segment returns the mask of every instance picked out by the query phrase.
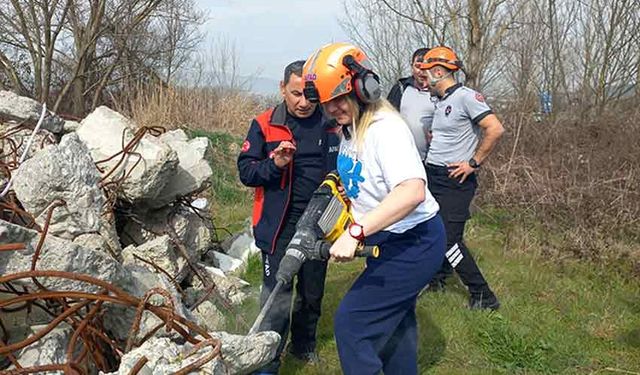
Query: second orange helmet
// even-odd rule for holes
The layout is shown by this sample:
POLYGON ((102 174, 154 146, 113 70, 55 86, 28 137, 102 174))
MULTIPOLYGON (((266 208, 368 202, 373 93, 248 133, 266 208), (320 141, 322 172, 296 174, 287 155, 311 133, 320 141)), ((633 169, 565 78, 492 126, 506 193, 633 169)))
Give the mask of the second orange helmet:
POLYGON ((420 69, 430 69, 435 66, 439 65, 453 71, 457 71, 463 67, 462 61, 458 58, 456 54, 451 48, 444 46, 439 46, 431 49, 424 55, 423 60, 420 65, 420 69))

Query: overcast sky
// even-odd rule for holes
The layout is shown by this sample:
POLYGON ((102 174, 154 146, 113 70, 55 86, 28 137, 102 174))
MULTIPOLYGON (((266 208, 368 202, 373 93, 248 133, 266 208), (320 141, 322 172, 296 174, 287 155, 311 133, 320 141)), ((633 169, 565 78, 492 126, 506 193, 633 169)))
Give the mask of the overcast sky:
POLYGON ((348 40, 337 21, 339 12, 342 8, 342 0, 196 0, 200 7, 209 12, 209 20, 204 26, 204 30, 210 40, 223 36, 235 42, 240 59, 240 74, 252 74, 259 70, 261 76, 279 80, 285 65, 296 59, 306 59, 314 50, 327 43, 348 40))

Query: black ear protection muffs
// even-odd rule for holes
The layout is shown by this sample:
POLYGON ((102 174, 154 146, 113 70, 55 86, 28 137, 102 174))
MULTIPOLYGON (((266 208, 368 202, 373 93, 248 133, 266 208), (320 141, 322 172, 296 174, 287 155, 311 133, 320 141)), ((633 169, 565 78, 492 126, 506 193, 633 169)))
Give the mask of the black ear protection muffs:
POLYGON ((306 99, 307 100, 312 103, 319 103, 320 101, 319 94, 317 89, 313 81, 307 81, 305 82, 305 86, 303 89, 303 94, 306 99))
POLYGON ((357 99, 366 104, 370 104, 378 101, 381 97, 381 89, 379 77, 372 71, 366 68, 356 61, 352 55, 346 55, 343 59, 343 64, 353 73, 352 83, 353 91, 357 99))

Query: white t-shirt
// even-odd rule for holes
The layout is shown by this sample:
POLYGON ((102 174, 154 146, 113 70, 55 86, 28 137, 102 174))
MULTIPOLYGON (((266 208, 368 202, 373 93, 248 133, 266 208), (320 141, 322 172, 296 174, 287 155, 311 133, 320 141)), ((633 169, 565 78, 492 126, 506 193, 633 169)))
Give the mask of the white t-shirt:
POLYGON ((426 174, 410 130, 398 113, 384 110, 376 114, 372 123, 366 133, 360 152, 358 152, 357 143, 353 137, 347 141, 343 136, 340 146, 337 165, 339 173, 347 195, 352 203, 352 212, 356 221, 360 221, 364 214, 378 206, 394 187, 407 180, 417 178, 425 180, 425 199, 417 208, 404 218, 383 230, 398 233, 402 233, 435 216, 440 208, 426 186, 426 174))

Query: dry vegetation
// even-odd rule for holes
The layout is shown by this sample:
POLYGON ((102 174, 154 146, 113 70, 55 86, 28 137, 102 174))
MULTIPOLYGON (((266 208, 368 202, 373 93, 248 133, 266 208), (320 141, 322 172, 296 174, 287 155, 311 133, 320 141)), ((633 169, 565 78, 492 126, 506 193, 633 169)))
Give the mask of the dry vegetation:
POLYGON ((637 160, 640 140, 640 111, 635 107, 622 105, 605 112, 579 117, 580 110, 537 122, 533 121, 532 116, 512 111, 503 116, 509 130, 482 176, 483 184, 478 204, 482 207, 495 207, 509 211, 512 224, 518 225, 520 234, 536 232, 536 237, 548 251, 564 256, 568 253, 593 259, 622 258, 632 254, 636 262, 640 262, 640 251, 637 244, 640 237, 640 168, 637 160))
POLYGON ((239 137, 244 137, 251 121, 256 115, 268 107, 268 100, 257 96, 250 95, 245 92, 207 88, 168 88, 158 87, 153 90, 142 92, 126 106, 123 106, 122 110, 129 109, 132 117, 138 124, 146 126, 155 126, 159 125, 168 128, 176 127, 213 132, 224 132, 239 137))

